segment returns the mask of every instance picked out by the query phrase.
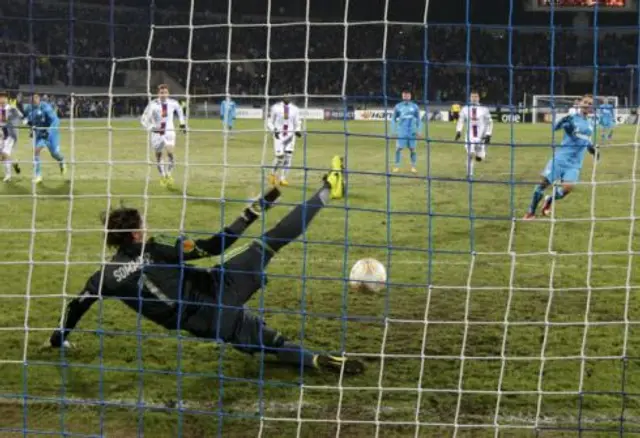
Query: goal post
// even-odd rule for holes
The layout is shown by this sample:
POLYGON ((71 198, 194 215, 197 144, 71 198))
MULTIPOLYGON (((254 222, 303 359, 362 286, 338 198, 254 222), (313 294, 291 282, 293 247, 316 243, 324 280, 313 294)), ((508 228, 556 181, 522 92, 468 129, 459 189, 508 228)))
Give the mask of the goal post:
MULTIPOLYGON (((575 102, 580 100, 583 96, 575 95, 533 95, 532 100, 532 123, 550 123, 567 115, 569 111, 575 104, 575 102)), ((629 112, 624 109, 619 108, 619 100, 618 96, 604 96, 596 96, 597 99, 605 99, 614 106, 615 116, 616 121, 618 115, 629 112)))

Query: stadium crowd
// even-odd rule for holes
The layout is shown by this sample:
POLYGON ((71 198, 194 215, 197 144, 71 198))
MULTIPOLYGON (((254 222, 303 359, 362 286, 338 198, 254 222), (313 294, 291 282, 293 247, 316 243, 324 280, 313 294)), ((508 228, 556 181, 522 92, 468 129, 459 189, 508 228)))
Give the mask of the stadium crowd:
MULTIPOLYGON (((228 83, 230 93, 237 95, 264 95, 268 76, 269 95, 304 91, 318 95, 345 95, 376 100, 384 95, 395 96, 405 84, 412 84, 416 90, 428 89, 430 101, 464 100, 468 84, 478 89, 486 103, 508 103, 511 95, 514 101, 524 93, 537 94, 557 93, 573 94, 584 90, 574 89, 566 67, 593 69, 594 57, 593 40, 581 38, 566 30, 556 30, 552 45, 549 32, 515 30, 512 34, 500 29, 471 29, 467 39, 467 27, 430 25, 426 35, 423 26, 389 25, 386 45, 382 43, 386 29, 380 24, 349 26, 311 26, 307 49, 306 24, 295 25, 267 27, 257 22, 255 26, 233 28, 229 56, 227 53, 229 36, 224 17, 204 13, 198 15, 196 24, 217 24, 221 26, 195 29, 191 46, 189 28, 155 30, 149 55, 175 61, 154 61, 151 68, 166 71, 179 82, 186 83, 188 47, 194 60, 209 62, 191 65, 191 94, 218 94, 226 92, 228 57, 232 60, 228 83), (423 62, 426 51, 429 67, 423 62), (345 72, 345 54, 349 62, 345 72)), ((112 58, 131 59, 117 63, 117 69, 146 69, 150 18, 149 10, 118 6, 111 15, 108 6, 76 2, 73 20, 69 18, 69 11, 54 4, 36 2, 29 21, 25 3, 17 1, 0 4, 0 16, 5 17, 0 29, 0 51, 4 59, 0 66, 0 88, 16 89, 21 84, 65 84, 103 86, 109 85, 112 58)), ((629 94, 629 64, 636 64, 636 35, 606 35, 598 54, 600 94, 629 94)), ((188 17, 175 11, 158 11, 152 15, 155 25, 185 25, 188 17)), ((122 86, 123 75, 116 75, 116 86, 122 86)), ((244 24, 251 24, 251 17, 244 17, 244 24)))

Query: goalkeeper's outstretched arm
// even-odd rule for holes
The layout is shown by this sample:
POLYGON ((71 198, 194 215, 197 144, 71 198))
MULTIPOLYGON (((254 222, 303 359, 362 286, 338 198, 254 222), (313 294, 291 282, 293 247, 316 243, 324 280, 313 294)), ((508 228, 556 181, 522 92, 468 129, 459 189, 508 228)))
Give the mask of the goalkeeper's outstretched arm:
POLYGON ((84 315, 99 298, 99 287, 101 271, 98 271, 90 277, 81 293, 67 306, 63 316, 60 328, 56 329, 50 337, 50 345, 53 347, 69 346, 67 339, 69 334, 73 330, 84 315))

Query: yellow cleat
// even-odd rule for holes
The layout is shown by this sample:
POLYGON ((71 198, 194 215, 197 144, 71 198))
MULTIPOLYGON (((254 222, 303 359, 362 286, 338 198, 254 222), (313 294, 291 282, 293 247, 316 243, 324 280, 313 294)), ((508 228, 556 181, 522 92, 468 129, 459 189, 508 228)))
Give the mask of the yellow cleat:
POLYGON ((173 175, 168 175, 167 177, 166 175, 165 182, 166 186, 170 188, 174 186, 174 180, 172 176, 173 175))
POLYGON ((412 173, 415 174, 417 173, 417 169, 414 167, 412 167, 411 170, 412 173))
POLYGON ((325 181, 329 184, 331 189, 330 194, 332 199, 341 199, 344 195, 344 189, 345 191, 343 175, 344 169, 344 163, 342 157, 338 156, 334 156, 332 160, 330 172, 325 176, 325 181))
POLYGON ((392 170, 393 173, 398 173, 400 169, 398 167, 394 167, 392 170))
POLYGON ((289 186, 289 182, 285 179, 281 179, 279 183, 279 185, 285 187, 289 186))
POLYGON ((355 375, 362 374, 365 370, 364 363, 357 359, 338 356, 334 356, 326 354, 319 354, 314 357, 314 367, 322 371, 327 371, 340 374, 342 371, 346 375, 355 375))
POLYGON ((268 177, 268 183, 273 186, 277 186, 278 184, 278 180, 276 175, 272 173, 268 177))
POLYGON ((160 181, 160 185, 163 187, 167 187, 168 182, 166 177, 165 176, 161 176, 160 181))
POLYGON ((36 176, 35 178, 34 176, 33 182, 34 184, 38 184, 42 183, 43 179, 42 176, 36 176))
POLYGON ((60 172, 62 176, 66 176, 67 174, 67 167, 66 163, 62 162, 59 166, 60 168, 60 172))

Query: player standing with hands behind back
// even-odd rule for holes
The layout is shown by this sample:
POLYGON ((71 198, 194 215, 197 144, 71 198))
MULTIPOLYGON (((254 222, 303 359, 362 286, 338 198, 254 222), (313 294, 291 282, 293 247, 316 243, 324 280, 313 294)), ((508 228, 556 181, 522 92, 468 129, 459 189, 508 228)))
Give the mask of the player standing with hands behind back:
POLYGON ((412 99, 412 93, 407 89, 402 90, 402 101, 395 106, 391 122, 391 130, 397 137, 395 156, 395 165, 392 172, 398 172, 399 170, 402 149, 409 148, 411 160, 411 173, 417 173, 416 167, 417 159, 416 149, 417 139, 421 130, 421 123, 420 110, 418 106, 412 99))
POLYGON ((186 127, 185 116, 179 103, 175 100, 169 97, 169 89, 167 85, 163 84, 158 86, 158 98, 150 102, 146 108, 142 116, 141 121, 142 126, 150 133, 150 142, 151 146, 155 152, 157 162, 157 166, 161 179, 161 185, 166 186, 172 186, 173 182, 172 171, 175 166, 174 150, 176 138, 174 123, 174 113, 178 115, 181 130, 186 134, 186 127), (166 151, 169 164, 166 168, 163 159, 163 151, 166 151))
POLYGON ((469 99, 469 105, 465 105, 462 109, 456 128, 455 142, 461 138, 463 128, 467 129, 465 142, 467 155, 466 165, 468 178, 473 176, 474 160, 480 162, 486 157, 486 145, 490 143, 493 127, 493 123, 490 112, 488 108, 480 104, 479 92, 475 91, 471 91, 469 99))
POLYGON ((286 178, 291 166, 295 143, 295 137, 301 138, 301 120, 298 107, 290 102, 289 96, 285 95, 282 101, 273 105, 270 111, 270 116, 268 120, 268 129, 273 133, 274 139, 274 157, 272 173, 269 177, 269 184, 276 185, 288 186, 289 184, 286 178))

